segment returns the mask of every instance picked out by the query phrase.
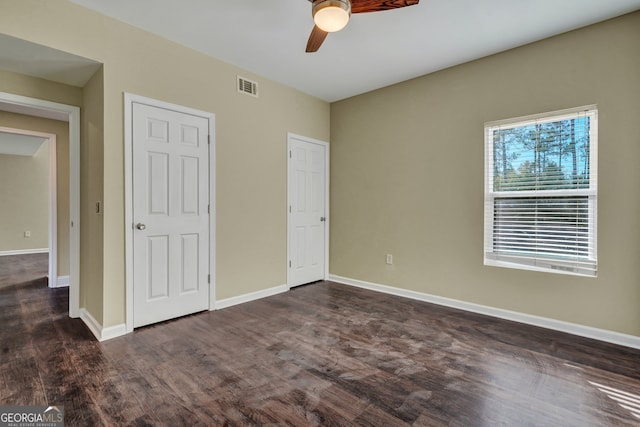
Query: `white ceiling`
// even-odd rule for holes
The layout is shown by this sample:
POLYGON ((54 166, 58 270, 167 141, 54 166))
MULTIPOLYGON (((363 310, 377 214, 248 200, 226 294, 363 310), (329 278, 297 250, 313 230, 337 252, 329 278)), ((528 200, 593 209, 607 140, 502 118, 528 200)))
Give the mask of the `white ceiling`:
MULTIPOLYGON (((389 11, 354 15, 345 30, 330 35, 317 53, 309 54, 303 52, 312 26, 311 4, 305 0, 73 0, 74 2, 149 31, 260 75, 328 101, 335 101, 502 51, 640 9, 640 0, 421 0, 419 5, 389 11)), ((18 68, 35 61, 35 67, 46 71, 46 62, 57 63, 55 58, 32 57, 19 60, 18 68)), ((77 68, 85 67, 72 60, 68 65, 77 68)), ((58 70, 47 78, 57 81, 58 70)), ((38 69, 29 72, 37 76, 38 69)), ((0 43, 0 53, 5 48, 0 43)))
POLYGON ((0 131, 0 154, 26 156, 33 156, 40 148, 44 142, 48 140, 46 137, 24 134, 0 131))
POLYGON ((329 35, 317 53, 304 53, 307 40, 313 25, 310 2, 303 0, 71 0, 83 5, 289 86, 328 101, 335 101, 525 44, 639 9, 640 0, 421 0, 419 5, 389 11, 353 15, 345 30, 329 35))
POLYGON ((0 34, 0 69, 37 77, 79 87, 83 87, 90 78, 99 68, 101 64, 95 61, 58 50, 9 36, 4 34, 0 34))

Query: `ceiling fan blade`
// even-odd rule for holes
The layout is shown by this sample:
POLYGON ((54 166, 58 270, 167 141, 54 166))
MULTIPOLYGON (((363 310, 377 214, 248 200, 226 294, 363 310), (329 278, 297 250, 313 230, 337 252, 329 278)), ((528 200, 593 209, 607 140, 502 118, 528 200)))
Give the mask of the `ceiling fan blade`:
POLYGON ((419 0, 351 0, 351 13, 360 13, 381 11, 405 7, 415 5, 419 3, 419 0))
POLYGON ((308 53, 312 52, 316 52, 322 44, 326 37, 328 33, 322 30, 315 25, 309 37, 308 42, 306 48, 306 52, 308 53))

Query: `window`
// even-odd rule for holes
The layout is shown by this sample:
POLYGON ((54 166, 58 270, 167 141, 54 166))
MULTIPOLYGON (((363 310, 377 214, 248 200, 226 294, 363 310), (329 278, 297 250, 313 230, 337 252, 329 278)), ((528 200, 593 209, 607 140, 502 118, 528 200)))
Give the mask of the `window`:
POLYGON ((489 123, 485 124, 485 226, 484 263, 488 265, 589 276, 596 276, 597 270, 596 207, 597 203, 597 110, 594 105, 574 109, 489 123))

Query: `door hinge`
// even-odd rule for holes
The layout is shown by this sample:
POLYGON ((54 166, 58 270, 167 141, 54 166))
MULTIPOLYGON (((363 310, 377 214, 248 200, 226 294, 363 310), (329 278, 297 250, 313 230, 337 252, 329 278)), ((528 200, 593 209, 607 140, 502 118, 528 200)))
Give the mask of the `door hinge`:
POLYGON ((207 139, 209 146, 211 143, 211 136, 209 135, 207 135, 207 139))
POLYGON ((289 262, 289 267, 290 269, 292 264, 290 260, 289 262))
POLYGON ((292 151, 289 151, 290 158, 292 158, 292 151))
POLYGON ((208 205, 208 214, 210 214, 210 205, 208 205))
POLYGON ((207 280, 210 285, 211 282, 211 276, 209 273, 208 276, 207 280))
POLYGON ((292 211, 292 208, 290 204, 289 209, 289 213, 293 212, 292 211))

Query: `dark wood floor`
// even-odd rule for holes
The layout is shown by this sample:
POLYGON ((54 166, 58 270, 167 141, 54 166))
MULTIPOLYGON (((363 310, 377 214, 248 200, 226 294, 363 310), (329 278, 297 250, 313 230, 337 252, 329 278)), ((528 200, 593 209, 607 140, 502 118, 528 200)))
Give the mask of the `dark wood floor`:
POLYGON ((49 253, 40 253, 36 254, 31 254, 4 256, 0 256, 0 288, 6 286, 11 286, 36 280, 40 281, 44 280, 44 285, 47 286, 48 264, 49 253))
POLYGON ((99 344, 79 320, 67 318, 67 289, 46 289, 36 282, 0 288, 0 405, 64 404, 67 426, 129 425, 208 426, 216 425, 431 426, 640 426, 640 352, 537 328, 327 282, 301 287, 280 295, 218 311, 206 312, 136 330, 133 334, 99 344), (614 398, 621 396, 629 402, 626 410, 614 398))

